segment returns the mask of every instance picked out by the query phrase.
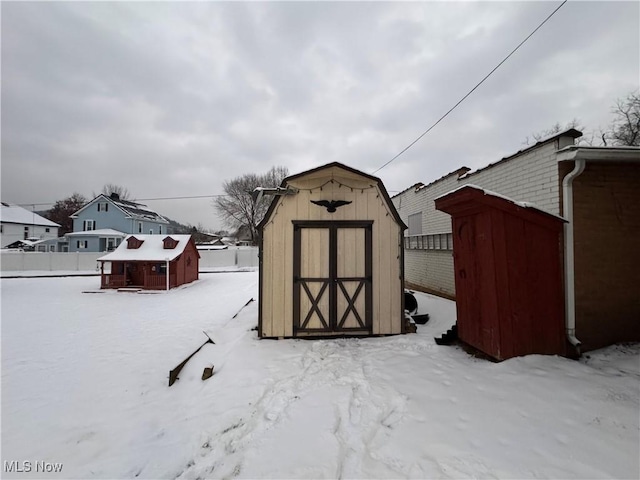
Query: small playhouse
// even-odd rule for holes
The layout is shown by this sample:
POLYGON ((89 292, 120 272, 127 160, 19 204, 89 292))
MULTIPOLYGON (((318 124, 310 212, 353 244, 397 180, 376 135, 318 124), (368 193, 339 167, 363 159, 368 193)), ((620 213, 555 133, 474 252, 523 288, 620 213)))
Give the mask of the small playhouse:
POLYGON ((191 235, 129 235, 114 251, 99 258, 101 266, 101 289, 135 288, 146 290, 168 290, 177 286, 192 282, 198 279, 199 262, 200 256, 191 235))
POLYGON ((562 231, 565 220, 527 204, 520 203, 473 185, 467 185, 434 200, 436 208, 452 215, 457 319, 457 330, 459 339, 498 360, 529 354, 566 354, 563 277, 562 270, 562 231))
POLYGON ((267 338, 360 335, 384 335, 404 333, 403 279, 403 232, 405 228, 382 182, 377 178, 339 163, 332 163, 286 178, 278 189, 272 189, 276 193, 260 226, 260 276, 259 337, 267 338))

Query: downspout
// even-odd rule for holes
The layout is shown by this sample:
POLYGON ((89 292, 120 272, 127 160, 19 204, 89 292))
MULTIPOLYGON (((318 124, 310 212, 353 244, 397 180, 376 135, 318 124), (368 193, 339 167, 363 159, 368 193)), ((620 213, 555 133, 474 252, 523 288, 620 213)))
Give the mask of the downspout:
POLYGON ((166 258, 166 292, 168 293, 170 289, 170 279, 169 281, 170 275, 170 262, 169 258, 166 258))
POLYGON ((576 349, 579 356, 581 343, 576 337, 575 332, 576 319, 575 312, 575 267, 574 244, 574 238, 573 189, 573 182, 575 178, 582 174, 585 168, 585 160, 575 158, 574 168, 569 174, 565 176, 562 183, 563 187, 563 216, 567 221, 564 226, 564 259, 565 281, 565 301, 566 323, 566 334, 568 340, 576 349))

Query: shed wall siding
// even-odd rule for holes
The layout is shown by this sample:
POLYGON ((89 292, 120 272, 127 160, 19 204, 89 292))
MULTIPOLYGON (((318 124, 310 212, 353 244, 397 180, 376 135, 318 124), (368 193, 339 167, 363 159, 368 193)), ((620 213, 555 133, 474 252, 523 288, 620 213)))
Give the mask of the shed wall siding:
POLYGON ((352 175, 340 179, 347 187, 334 183, 324 184, 327 179, 325 171, 323 175, 314 175, 296 179, 289 184, 301 190, 296 195, 277 197, 275 208, 269 222, 263 227, 263 250, 262 269, 264 294, 261 298, 262 328, 264 337, 293 337, 293 220, 322 220, 327 221, 350 220, 372 220, 373 334, 393 334, 402 333, 401 303, 402 299, 400 252, 400 229, 386 205, 382 193, 368 179, 352 175), (345 199, 353 202, 339 208, 331 214, 323 207, 310 203, 321 199, 345 199), (391 286, 392 279, 396 280, 398 288, 391 286))

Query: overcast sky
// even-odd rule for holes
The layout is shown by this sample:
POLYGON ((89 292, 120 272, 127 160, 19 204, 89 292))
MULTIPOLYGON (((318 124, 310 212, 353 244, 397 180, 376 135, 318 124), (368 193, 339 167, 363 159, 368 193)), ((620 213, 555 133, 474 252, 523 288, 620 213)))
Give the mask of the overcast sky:
MULTIPOLYGON (((410 143, 461 98, 561 3, 555 2, 288 3, 175 3, 1 2, 2 87, 2 201, 21 204, 53 202, 78 192, 90 198, 108 182, 125 186, 137 199, 221 194, 223 181, 250 172, 264 172, 274 165, 284 165, 294 174, 335 160, 371 174, 410 143)), ((392 194, 420 181, 427 183, 461 166, 478 168, 522 149, 527 135, 576 118, 590 131, 610 124, 612 103, 640 86, 640 2, 568 2, 512 57, 446 119, 407 152, 377 174, 392 194)), ((209 199, 142 202, 175 220, 216 228, 221 226, 209 199)))

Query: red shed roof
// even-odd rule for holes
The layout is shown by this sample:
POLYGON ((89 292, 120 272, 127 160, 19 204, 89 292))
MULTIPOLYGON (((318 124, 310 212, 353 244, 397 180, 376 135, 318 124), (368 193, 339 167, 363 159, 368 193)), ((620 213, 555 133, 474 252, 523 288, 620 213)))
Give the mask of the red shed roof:
POLYGON ((517 201, 498 193, 487 190, 479 186, 471 184, 467 184, 438 197, 434 200, 436 204, 436 209, 452 214, 454 212, 467 211, 471 212, 476 209, 483 206, 488 206, 508 211, 513 214, 520 214, 525 213, 542 218, 552 219, 556 222, 568 222, 562 217, 551 213, 542 209, 531 203, 527 202, 517 201))

